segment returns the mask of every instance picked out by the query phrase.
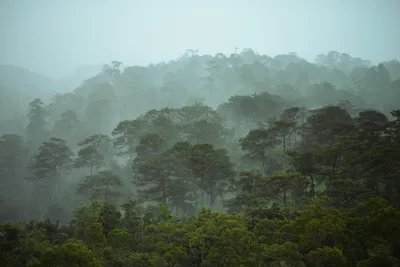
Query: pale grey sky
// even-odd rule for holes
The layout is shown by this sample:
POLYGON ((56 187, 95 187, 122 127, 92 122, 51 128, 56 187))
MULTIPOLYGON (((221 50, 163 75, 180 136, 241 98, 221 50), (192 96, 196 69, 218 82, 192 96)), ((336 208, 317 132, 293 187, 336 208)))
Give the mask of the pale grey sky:
POLYGON ((255 51, 273 56, 280 53, 295 52, 312 61, 317 54, 334 50, 374 61, 382 61, 400 57, 400 0, 205 0, 198 1, 186 0, 0 0, 0 64, 11 64, 26 67, 34 71, 56 78, 68 75, 79 65, 97 65, 117 59, 127 64, 146 64, 175 58, 180 55, 187 49, 199 49, 199 53, 232 53, 235 46, 242 48, 253 48, 255 51))

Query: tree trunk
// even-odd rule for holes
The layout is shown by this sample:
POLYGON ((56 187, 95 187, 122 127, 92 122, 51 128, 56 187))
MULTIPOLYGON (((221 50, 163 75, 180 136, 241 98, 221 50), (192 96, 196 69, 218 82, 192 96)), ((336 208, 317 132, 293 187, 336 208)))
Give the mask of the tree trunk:
POLYGON ((108 186, 105 186, 105 202, 108 202, 108 186))
POLYGON ((337 163, 338 158, 339 157, 335 156, 332 164, 332 170, 334 177, 336 177, 336 173, 337 163))
POLYGON ((90 162, 90 176, 94 175, 93 174, 93 160, 91 157, 90 162))
POLYGON ((313 197, 315 197, 315 186, 314 179, 311 173, 309 176, 311 181, 310 188, 312 196, 313 197))
POLYGON ((264 154, 262 158, 262 172, 263 176, 266 176, 265 164, 266 160, 265 151, 264 154))
POLYGON ((56 179, 57 179, 56 182, 56 189, 55 191, 57 192, 55 192, 57 196, 60 194, 61 188, 61 166, 59 166, 58 169, 58 171, 56 179))
POLYGON ((48 179, 48 189, 47 187, 48 199, 49 203, 47 204, 50 204, 51 203, 53 199, 52 192, 52 185, 53 187, 52 178, 54 177, 48 177, 49 181, 48 179))
POLYGON ((209 195, 210 197, 210 203, 209 205, 211 209, 213 208, 214 204, 216 199, 215 199, 216 197, 214 192, 212 191, 214 190, 211 190, 209 195))
POLYGON ((167 196, 165 188, 165 186, 162 191, 162 201, 164 205, 167 205, 167 196))
POLYGON ((282 163, 282 171, 285 172, 285 158, 286 142, 286 138, 284 135, 283 140, 283 148, 282 163))

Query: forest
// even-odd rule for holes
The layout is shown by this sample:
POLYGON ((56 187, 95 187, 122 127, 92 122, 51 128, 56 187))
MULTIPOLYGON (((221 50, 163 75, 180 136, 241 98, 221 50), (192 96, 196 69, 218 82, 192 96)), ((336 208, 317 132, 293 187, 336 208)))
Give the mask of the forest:
POLYGON ((269 57, 247 48, 230 54, 201 55, 195 50, 188 50, 178 59, 142 66, 125 66, 117 60, 105 65, 98 73, 64 92, 44 91, 57 85, 38 74, 10 66, 1 66, 0 75, 0 266, 9 267, 29 266, 34 267, 74 266, 139 267, 216 267, 400 267, 400 61, 394 60, 373 65, 370 61, 334 51, 316 57, 312 63, 293 53, 269 57))

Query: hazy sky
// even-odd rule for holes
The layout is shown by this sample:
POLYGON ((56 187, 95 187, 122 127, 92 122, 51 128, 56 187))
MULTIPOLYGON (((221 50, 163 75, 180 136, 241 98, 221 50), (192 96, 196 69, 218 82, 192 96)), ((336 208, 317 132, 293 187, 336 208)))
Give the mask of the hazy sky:
POLYGON ((295 52, 312 61, 317 54, 334 50, 374 61, 381 61, 400 57, 400 0, 225 0, 204 0, 198 1, 184 0, 12 0, 0 0, 0 64, 10 64, 22 66, 46 75, 58 78, 69 74, 79 65, 101 64, 116 59, 128 64, 143 64, 176 58, 189 48, 198 49, 200 53, 233 52, 235 46, 242 48, 252 48, 258 52, 273 56, 280 53, 295 52))

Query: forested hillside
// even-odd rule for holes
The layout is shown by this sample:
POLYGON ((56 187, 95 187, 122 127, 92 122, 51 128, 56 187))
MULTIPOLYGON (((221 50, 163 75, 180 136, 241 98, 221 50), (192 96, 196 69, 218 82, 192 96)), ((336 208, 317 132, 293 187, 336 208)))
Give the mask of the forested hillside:
POLYGON ((189 50, 181 58, 147 66, 124 66, 122 62, 114 61, 104 66, 101 72, 67 93, 50 94, 51 90, 35 96, 11 89, 31 86, 3 74, 0 89, 0 266, 175 266, 220 266, 339 267, 400 266, 400 62, 396 60, 373 65, 369 61, 336 52, 318 56, 314 63, 308 62, 294 53, 272 57, 246 49, 239 53, 208 55, 198 55, 197 51, 189 50), (14 105, 29 98, 29 106, 14 105))

